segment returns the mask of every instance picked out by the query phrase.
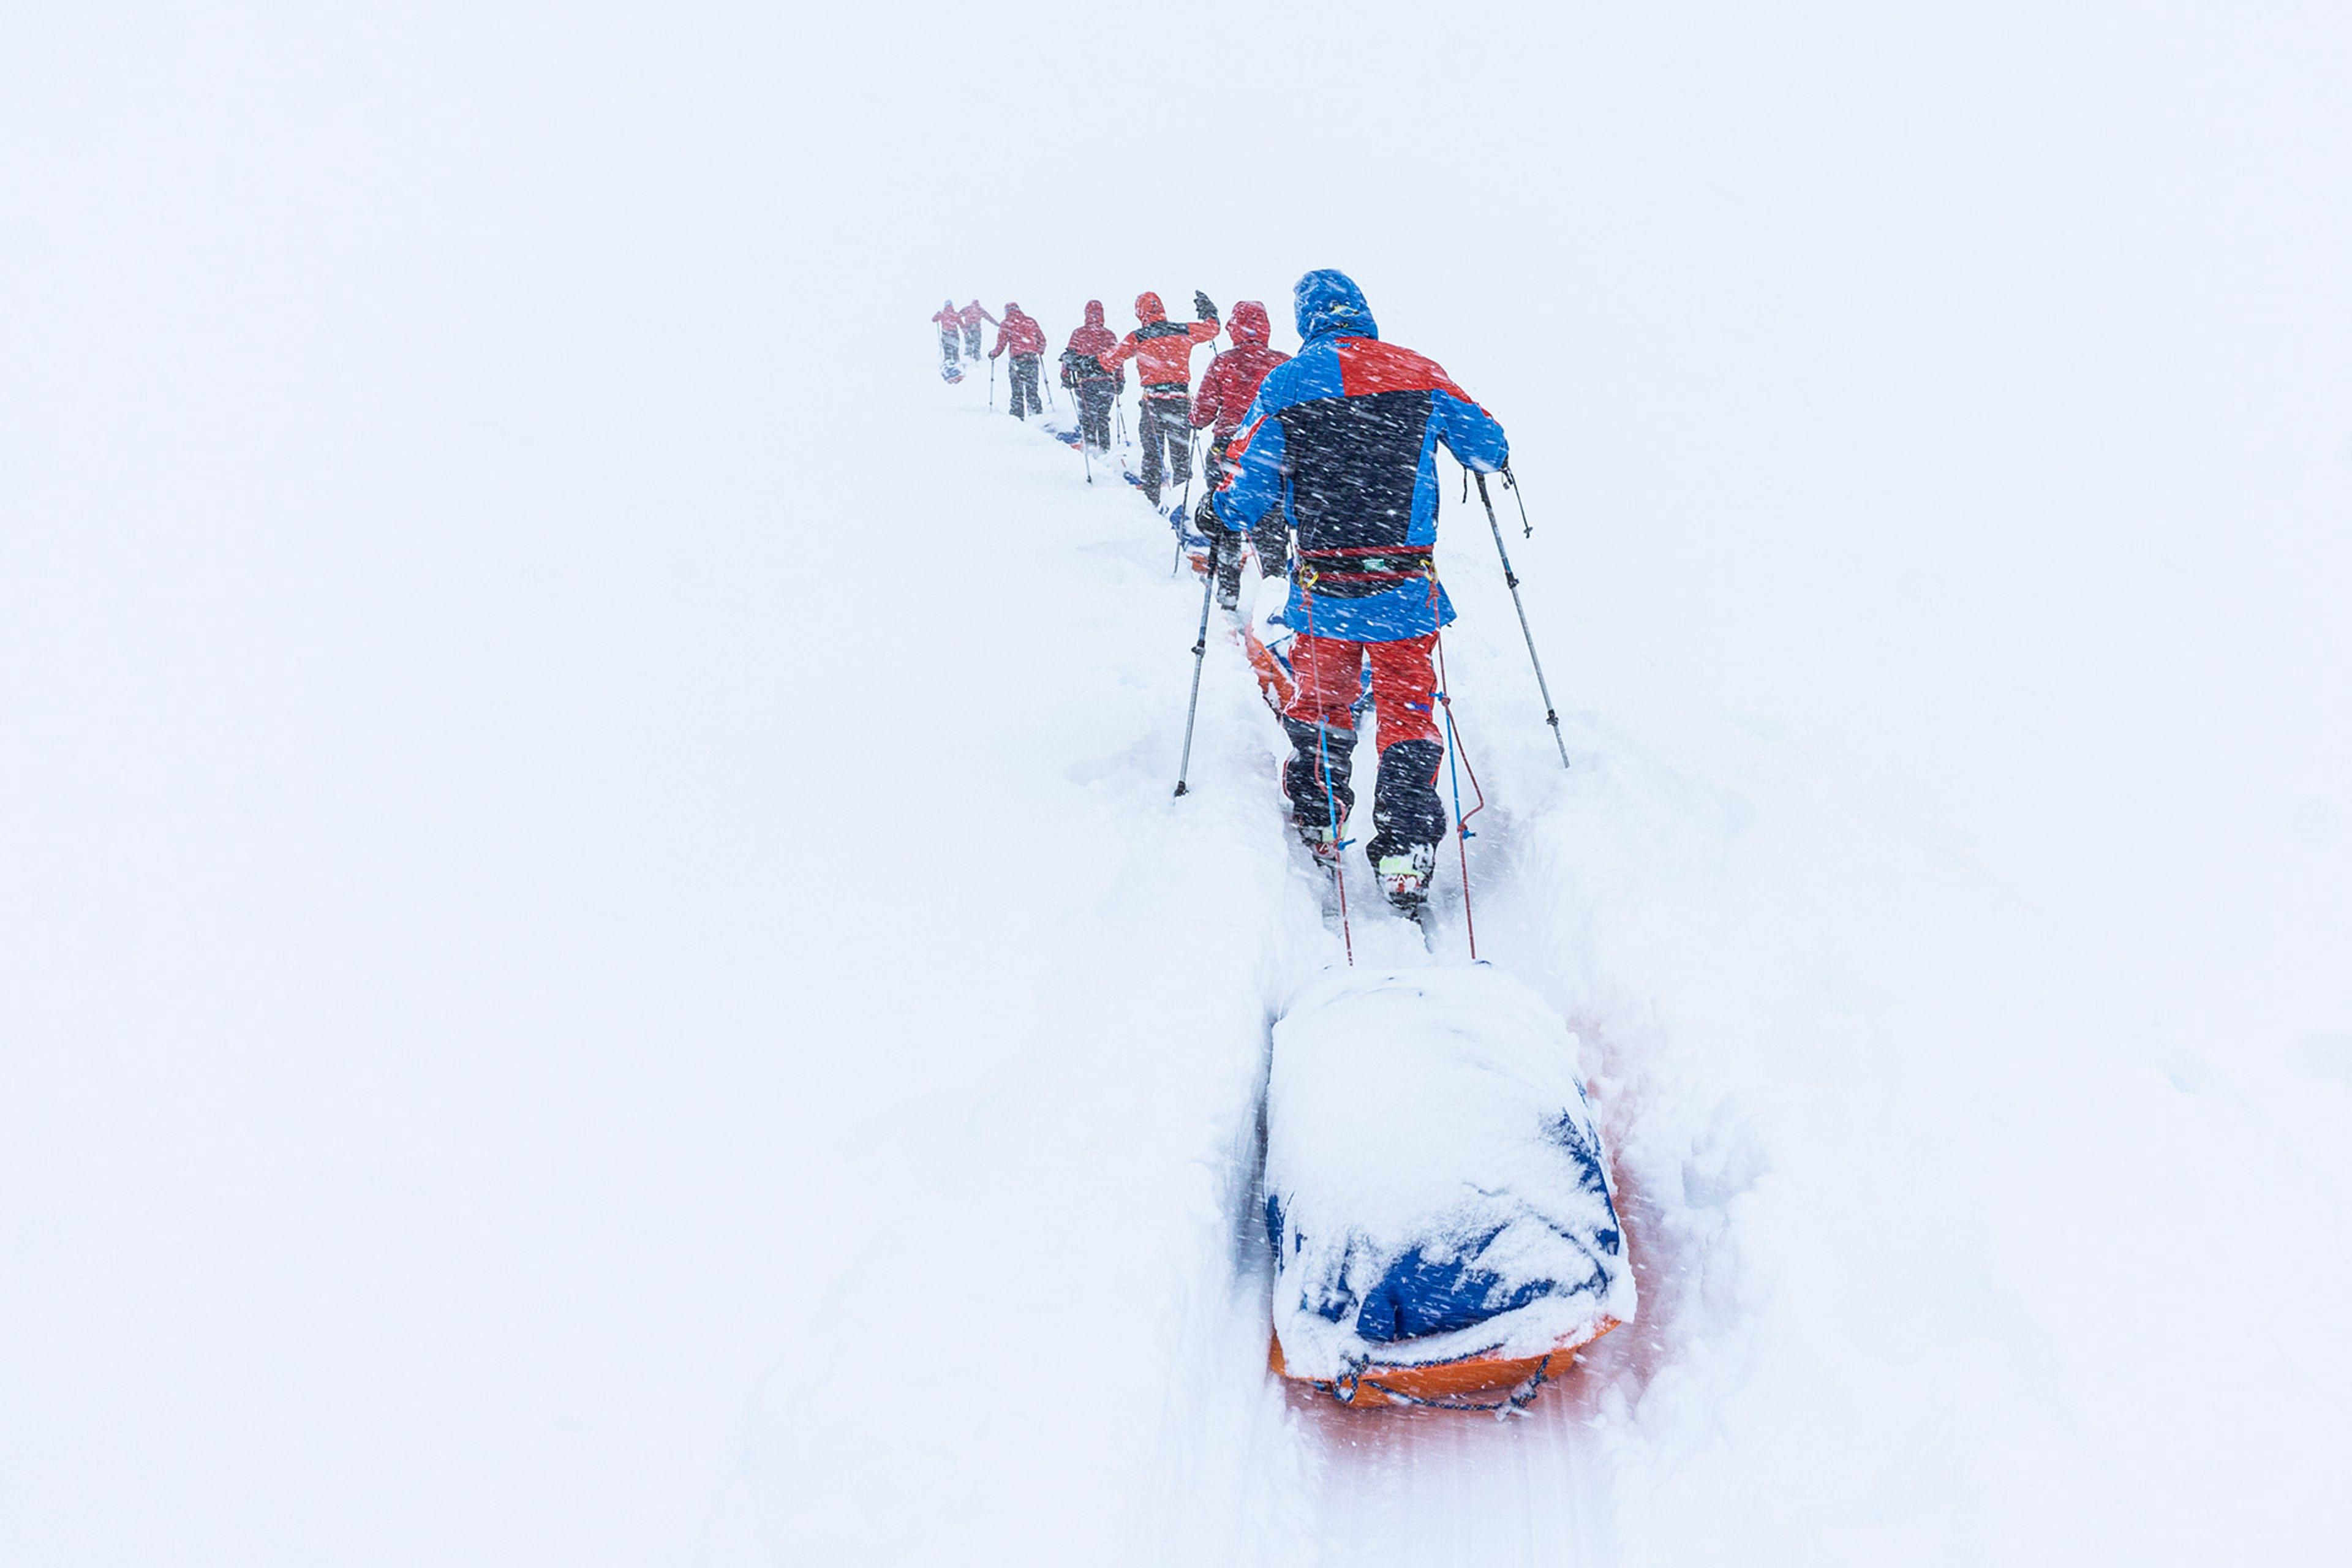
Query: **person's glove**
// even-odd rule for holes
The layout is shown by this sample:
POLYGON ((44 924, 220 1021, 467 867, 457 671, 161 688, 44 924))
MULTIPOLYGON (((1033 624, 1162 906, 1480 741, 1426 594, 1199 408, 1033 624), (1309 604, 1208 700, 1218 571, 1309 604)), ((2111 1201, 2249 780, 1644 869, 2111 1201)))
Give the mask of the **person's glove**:
POLYGON ((1261 575, 1286 578, 1291 571, 1288 529, 1268 522, 1261 524, 1251 535, 1252 546, 1259 554, 1261 575))
POLYGON ((1205 293, 1196 289, 1194 296, 1194 302, 1197 319, 1204 321, 1216 321, 1220 319, 1217 308, 1205 293))

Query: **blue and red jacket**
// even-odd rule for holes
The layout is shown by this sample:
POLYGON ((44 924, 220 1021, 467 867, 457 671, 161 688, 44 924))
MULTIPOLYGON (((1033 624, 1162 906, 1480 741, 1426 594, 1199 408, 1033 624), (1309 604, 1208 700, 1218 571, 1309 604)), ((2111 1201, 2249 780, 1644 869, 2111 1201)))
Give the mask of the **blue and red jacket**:
POLYGON ((1225 473, 1213 500, 1218 517, 1230 528, 1249 531, 1278 503, 1297 533, 1300 560, 1284 617, 1296 633, 1354 641, 1394 641, 1430 634, 1454 618, 1431 564, 1440 505, 1434 453, 1441 441, 1462 464, 1481 473, 1497 471, 1509 460, 1507 437, 1499 424, 1454 384, 1436 363, 1381 341, 1361 291, 1344 274, 1325 268, 1302 277, 1293 294, 1302 350, 1266 376, 1225 455, 1225 473))

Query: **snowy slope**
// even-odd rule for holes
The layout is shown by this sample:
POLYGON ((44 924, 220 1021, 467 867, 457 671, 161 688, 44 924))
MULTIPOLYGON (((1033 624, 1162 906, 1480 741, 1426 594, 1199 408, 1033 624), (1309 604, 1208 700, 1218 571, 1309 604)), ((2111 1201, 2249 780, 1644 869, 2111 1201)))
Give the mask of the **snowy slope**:
MULTIPOLYGON (((0 1560, 42 1563, 2308 1562, 2342 1538, 2352 1032, 2351 299, 2347 23, 2326 6, 2155 18, 2140 7, 1418 8, 1070 19, 1036 10, 256 5, 18 8, 0 34, 0 1560), (1559 770, 1480 520, 1450 502, 1438 560, 1465 619, 1447 645, 1464 733, 1493 805, 1472 847, 1481 947, 1570 1020, 1622 1186, 1643 1311, 1524 1420, 1358 1419, 1273 1385, 1254 1190, 1269 1007, 1338 947, 1277 825, 1272 730, 1231 646, 1212 644, 1191 797, 1171 800, 1198 599, 1140 500, 930 372, 925 317, 943 294, 1023 302, 1059 343, 1087 298, 1265 299, 1323 264, 1355 273, 1391 336, 1433 355, 1507 424, 1538 531, 1512 544, 1578 766, 1559 770)), ((1360 955, 1426 962, 1410 929, 1368 914, 1360 955)))

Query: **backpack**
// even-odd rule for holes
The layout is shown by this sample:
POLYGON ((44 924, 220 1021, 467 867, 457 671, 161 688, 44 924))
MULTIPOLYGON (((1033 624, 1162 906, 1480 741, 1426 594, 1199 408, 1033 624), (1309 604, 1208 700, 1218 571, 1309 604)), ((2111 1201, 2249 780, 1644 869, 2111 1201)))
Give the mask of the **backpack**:
MULTIPOLYGON (((1060 355, 1060 381, 1063 385, 1074 387, 1079 381, 1107 379, 1112 374, 1104 371, 1097 357, 1074 349, 1066 349, 1060 355)), ((1118 374, 1118 390, 1124 389, 1124 371, 1118 374)))

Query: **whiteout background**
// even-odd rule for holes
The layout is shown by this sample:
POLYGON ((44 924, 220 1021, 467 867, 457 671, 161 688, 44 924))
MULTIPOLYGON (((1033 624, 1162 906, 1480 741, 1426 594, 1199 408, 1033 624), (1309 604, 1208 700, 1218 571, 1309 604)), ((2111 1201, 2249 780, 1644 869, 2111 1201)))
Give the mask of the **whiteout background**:
POLYGON ((2305 1561, 2342 1536, 2352 1050, 2352 26, 2339 6, 1248 8, 96 5, 11 8, 0 28, 0 1556, 37 1563, 1384 1561, 2305 1561), (1167 803, 1194 605, 1132 497, 1079 485, 1066 451, 930 379, 928 315, 941 296, 1022 300, 1059 342, 1086 298, 1265 299, 1314 265, 1350 269, 1392 338, 1433 354, 1507 422, 1539 532, 1517 551, 1580 768, 1547 772, 1505 597, 1458 508, 1440 559, 1466 610, 1454 682, 1501 815, 1483 861, 1490 950, 1576 1021, 1645 1252, 1644 1317, 1534 1420, 1505 1427, 1349 1426, 1268 1389, 1244 1213, 1266 1006, 1329 952, 1266 801, 1270 736, 1225 648, 1211 665, 1199 797, 1167 803))

